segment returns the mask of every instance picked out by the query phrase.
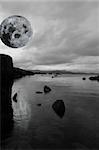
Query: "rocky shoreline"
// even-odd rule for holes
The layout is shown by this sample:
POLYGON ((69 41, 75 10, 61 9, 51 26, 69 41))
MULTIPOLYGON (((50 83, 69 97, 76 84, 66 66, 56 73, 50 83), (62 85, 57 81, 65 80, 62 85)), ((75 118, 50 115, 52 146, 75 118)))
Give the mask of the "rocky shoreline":
POLYGON ((99 75, 95 76, 93 76, 89 77, 89 80, 94 81, 98 81, 99 83, 99 75))

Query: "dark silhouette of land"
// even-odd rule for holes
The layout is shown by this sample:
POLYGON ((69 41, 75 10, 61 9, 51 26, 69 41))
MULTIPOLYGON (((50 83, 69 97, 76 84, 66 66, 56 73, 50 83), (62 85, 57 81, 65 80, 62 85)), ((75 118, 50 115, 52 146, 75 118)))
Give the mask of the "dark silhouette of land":
POLYGON ((33 75, 34 75, 33 71, 24 70, 19 68, 15 68, 14 66, 13 71, 13 78, 14 80, 17 79, 21 78, 28 75, 28 76, 33 75))
POLYGON ((12 58, 10 56, 6 55, 0 54, 0 95, 1 93, 0 102, 1 103, 0 106, 1 106, 0 111, 1 126, 0 131, 1 129, 0 133, 1 131, 1 140, 5 138, 6 138, 7 134, 8 136, 8 132, 10 132, 11 127, 12 129, 13 123, 13 112, 11 98, 11 93, 13 82, 13 65, 12 58))
POLYGON ((74 71, 60 70, 28 70, 32 73, 37 74, 45 74, 54 75, 58 76, 56 75, 69 74, 80 74, 85 75, 83 74, 91 75, 89 74, 98 75, 99 73, 89 72, 84 72, 74 71))
MULTIPOLYGON (((26 71, 18 68, 14 68, 13 65, 13 61, 11 57, 7 55, 1 54, 0 55, 0 95, 1 93, 0 102, 0 106, 1 106, 0 110, 1 126, 0 130, 1 136, 1 141, 6 138, 6 137, 10 132, 13 126, 13 113, 11 97, 12 88, 13 82, 14 80, 22 77, 28 75, 34 75, 34 73, 30 71, 26 71)), ((14 97, 14 101, 16 101, 15 99, 14 97)))

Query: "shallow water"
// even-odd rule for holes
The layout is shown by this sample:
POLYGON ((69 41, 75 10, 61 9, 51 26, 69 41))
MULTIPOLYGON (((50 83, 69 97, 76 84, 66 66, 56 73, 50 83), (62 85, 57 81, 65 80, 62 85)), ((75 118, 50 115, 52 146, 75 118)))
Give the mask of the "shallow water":
POLYGON ((16 81, 13 85, 12 90, 12 98, 16 91, 18 95, 17 98, 17 103, 13 101, 12 102, 14 113, 14 126, 11 135, 6 139, 5 144, 5 148, 10 149, 31 149, 40 148, 38 149, 44 148, 48 149, 49 148, 58 148, 62 149, 62 148, 66 149, 70 148, 71 149, 75 148, 92 149, 99 149, 99 91, 99 82, 93 82, 88 79, 88 75, 84 75, 87 78, 84 82, 82 79, 82 75, 66 75, 60 76, 53 78, 49 75, 36 75, 34 76, 26 77, 16 81), (66 109, 64 117, 62 119, 56 114, 52 108, 52 104, 58 99, 62 99, 64 101, 66 109), (43 89, 44 85, 48 85, 51 89, 51 92, 45 95, 43 89), (40 91, 44 93, 41 94, 37 94, 36 91, 40 91), (41 106, 36 105, 41 103, 41 106))

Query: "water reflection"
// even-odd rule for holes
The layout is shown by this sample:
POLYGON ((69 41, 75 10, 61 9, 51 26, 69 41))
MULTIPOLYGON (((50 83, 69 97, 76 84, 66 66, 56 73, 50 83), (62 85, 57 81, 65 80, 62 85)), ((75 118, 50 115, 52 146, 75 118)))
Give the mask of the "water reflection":
MULTIPOLYGON (((38 78, 34 77, 28 78, 24 78, 14 83, 12 91, 12 98, 15 93, 17 93, 17 102, 12 101, 13 108, 14 112, 14 120, 15 124, 14 125, 13 134, 10 138, 11 144, 13 148, 15 147, 21 149, 28 148, 26 149, 37 148, 50 148, 58 147, 62 148, 62 147, 66 148, 74 146, 75 147, 80 147, 87 146, 92 148, 96 146, 96 134, 96 126, 95 122, 96 112, 97 107, 97 114, 99 114, 99 107, 98 103, 99 96, 98 92, 99 88, 99 84, 88 81, 82 81, 82 78, 72 77, 58 79, 54 78, 53 80, 49 76, 49 80, 44 77, 38 78), (66 107, 66 112, 63 118, 61 119, 55 114, 52 108, 52 104, 58 99, 63 99, 66 107), (52 89, 50 93, 46 94, 37 94, 36 91, 43 91, 44 85, 50 85, 51 89, 52 89), (36 104, 41 104, 40 108, 36 104), (92 91, 94 95, 90 96, 92 91)), ((97 123, 97 131, 98 131, 98 127, 99 123, 97 123)), ((97 138, 99 133, 97 132, 97 138)), ((97 118, 98 121, 98 115, 97 118)))
POLYGON ((13 100, 12 102, 13 112, 15 124, 21 128, 27 129, 28 127, 28 122, 30 121, 31 115, 31 108, 29 103, 28 102, 28 101, 25 89, 21 87, 21 89, 16 89, 18 88, 14 89, 14 85, 13 87, 12 96, 13 98, 14 93, 17 92, 17 102, 16 104, 13 100))

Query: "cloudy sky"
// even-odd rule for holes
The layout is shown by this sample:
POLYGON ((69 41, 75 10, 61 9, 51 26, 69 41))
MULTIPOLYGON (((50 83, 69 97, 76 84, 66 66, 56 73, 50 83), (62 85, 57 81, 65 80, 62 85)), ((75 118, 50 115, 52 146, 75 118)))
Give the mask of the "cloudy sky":
POLYGON ((25 47, 16 49, 10 48, 5 45, 0 41, 0 53, 8 54, 13 57, 14 66, 26 69, 41 69, 45 70, 57 69, 61 69, 77 71, 95 72, 99 72, 99 1, 93 0, 66 0, 62 1, 56 0, 50 1, 52 0, 40 0, 34 1, 36 0, 29 1, 25 0, 15 1, 8 1, 2 0, 0 3, 0 23, 7 17, 13 15, 21 15, 25 17, 30 21, 33 31, 33 36, 25 47))

